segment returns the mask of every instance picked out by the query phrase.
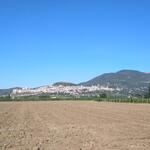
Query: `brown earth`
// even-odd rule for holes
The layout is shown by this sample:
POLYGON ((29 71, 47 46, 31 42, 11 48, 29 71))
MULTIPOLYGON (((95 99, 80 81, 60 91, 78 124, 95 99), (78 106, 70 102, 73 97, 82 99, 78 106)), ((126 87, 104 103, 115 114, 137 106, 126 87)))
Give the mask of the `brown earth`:
POLYGON ((3 150, 7 149, 10 150, 150 150, 150 104, 129 104, 107 103, 103 103, 83 101, 52 101, 47 102, 0 102, 0 149, 3 150))

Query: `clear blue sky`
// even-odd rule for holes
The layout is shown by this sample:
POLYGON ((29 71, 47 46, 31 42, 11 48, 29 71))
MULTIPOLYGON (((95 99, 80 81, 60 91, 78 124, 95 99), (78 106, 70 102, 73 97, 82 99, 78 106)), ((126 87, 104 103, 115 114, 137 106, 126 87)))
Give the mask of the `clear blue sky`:
POLYGON ((17 86, 30 86, 32 87, 42 85, 50 84, 57 81, 69 81, 77 83, 88 80, 105 72, 114 72, 123 69, 132 69, 146 72, 150 72, 150 0, 0 0, 0 88, 5 88, 17 86))

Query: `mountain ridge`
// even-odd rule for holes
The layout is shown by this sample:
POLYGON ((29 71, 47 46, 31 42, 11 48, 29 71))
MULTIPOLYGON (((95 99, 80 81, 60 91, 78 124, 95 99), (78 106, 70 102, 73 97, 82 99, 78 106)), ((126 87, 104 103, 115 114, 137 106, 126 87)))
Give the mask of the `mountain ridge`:
POLYGON ((98 85, 111 87, 116 88, 122 88, 123 93, 129 93, 135 91, 133 92, 139 93, 143 92, 148 89, 147 88, 150 82, 150 74, 147 74, 147 73, 134 70, 120 70, 120 71, 113 73, 105 73, 94 78, 86 82, 79 83, 81 84, 79 85, 87 86, 98 85))
MULTIPOLYGON (((150 83, 150 73, 142 72, 141 71, 124 69, 117 72, 105 73, 100 75, 85 82, 82 82, 78 84, 73 83, 69 82, 62 82, 64 81, 54 83, 52 86, 60 86, 58 85, 67 86, 81 86, 79 85, 86 86, 99 86, 117 89, 122 89, 121 92, 121 94, 127 94, 136 93, 140 94, 145 92, 147 89, 150 83)), ((17 89, 20 87, 15 87, 17 88, 4 89, 0 89, 0 95, 4 95, 9 94, 14 90, 12 89, 17 89)))

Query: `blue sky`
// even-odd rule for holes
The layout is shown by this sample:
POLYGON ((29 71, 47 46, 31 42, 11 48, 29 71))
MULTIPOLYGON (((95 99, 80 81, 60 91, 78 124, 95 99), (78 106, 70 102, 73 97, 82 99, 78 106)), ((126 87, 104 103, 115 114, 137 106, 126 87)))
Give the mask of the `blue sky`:
POLYGON ((17 86, 31 86, 31 87, 50 84, 57 81, 68 81, 77 83, 88 80, 96 76, 106 72, 114 72, 123 69, 132 69, 146 72, 150 72, 150 0, 0 0, 0 83, 0 88, 5 88, 17 86))

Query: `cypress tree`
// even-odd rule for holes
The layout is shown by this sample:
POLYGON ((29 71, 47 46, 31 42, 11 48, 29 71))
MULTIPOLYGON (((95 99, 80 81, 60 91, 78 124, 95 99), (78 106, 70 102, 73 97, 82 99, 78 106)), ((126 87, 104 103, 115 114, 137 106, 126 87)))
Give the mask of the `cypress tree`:
POLYGON ((150 98, 150 84, 149 82, 148 93, 148 98, 150 98))

